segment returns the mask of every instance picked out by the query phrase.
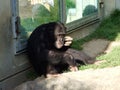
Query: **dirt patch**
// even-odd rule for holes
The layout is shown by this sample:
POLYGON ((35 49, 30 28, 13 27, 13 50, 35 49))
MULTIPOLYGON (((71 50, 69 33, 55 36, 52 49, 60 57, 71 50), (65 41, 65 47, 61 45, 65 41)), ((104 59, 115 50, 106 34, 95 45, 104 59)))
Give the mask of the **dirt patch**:
POLYGON ((111 42, 107 40, 103 39, 96 39, 92 40, 88 42, 86 42, 83 46, 83 52, 84 52, 91 57, 93 57, 93 58, 97 56, 102 53, 107 53, 111 52, 114 47, 116 46, 120 46, 120 41, 113 41, 111 42))
POLYGON ((94 39, 96 40, 92 40, 88 42, 83 45, 83 51, 88 55, 91 57, 93 57, 93 58, 100 54, 104 52, 110 43, 111 42, 103 39, 94 39))

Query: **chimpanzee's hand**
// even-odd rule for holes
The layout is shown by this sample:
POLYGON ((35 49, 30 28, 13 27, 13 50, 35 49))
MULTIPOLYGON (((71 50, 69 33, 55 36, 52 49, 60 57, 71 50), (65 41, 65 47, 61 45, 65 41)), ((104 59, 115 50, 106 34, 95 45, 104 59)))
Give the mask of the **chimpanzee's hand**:
POLYGON ((64 46, 70 46, 72 42, 73 38, 69 36, 65 36, 65 42, 64 46))

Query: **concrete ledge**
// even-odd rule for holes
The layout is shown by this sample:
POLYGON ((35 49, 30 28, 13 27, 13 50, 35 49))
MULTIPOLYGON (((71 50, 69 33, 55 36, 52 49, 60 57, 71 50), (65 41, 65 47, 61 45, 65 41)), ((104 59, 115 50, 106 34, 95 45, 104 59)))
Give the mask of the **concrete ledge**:
POLYGON ((40 78, 40 77, 36 79, 33 81, 29 81, 25 83, 24 83, 16 88, 15 90, 120 90, 120 84, 119 86, 120 78, 120 65, 119 67, 109 68, 93 70, 93 69, 84 70, 84 71, 73 72, 65 73, 57 77, 48 78, 44 79, 45 78, 40 78))

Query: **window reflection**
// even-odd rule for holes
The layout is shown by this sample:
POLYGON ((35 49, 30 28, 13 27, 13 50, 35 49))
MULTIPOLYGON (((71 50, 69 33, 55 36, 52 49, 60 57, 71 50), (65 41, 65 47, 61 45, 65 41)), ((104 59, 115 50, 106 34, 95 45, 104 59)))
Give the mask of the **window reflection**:
POLYGON ((45 23, 53 21, 58 21, 59 19, 59 11, 58 13, 59 9, 58 0, 19 0, 19 12, 21 27, 20 25, 21 34, 23 35, 25 31, 28 35, 29 36, 32 31, 39 25, 45 23))
POLYGON ((18 52, 26 48, 27 40, 30 35, 35 28, 41 24, 54 21, 59 21, 59 7, 58 0, 18 0, 19 10, 20 23, 19 28, 20 33, 19 34, 17 37, 18 37, 16 43, 16 52, 18 52))
POLYGON ((89 15, 94 13, 97 12, 97 0, 66 0, 66 6, 67 18, 66 23, 70 23, 71 22, 82 18, 89 15))

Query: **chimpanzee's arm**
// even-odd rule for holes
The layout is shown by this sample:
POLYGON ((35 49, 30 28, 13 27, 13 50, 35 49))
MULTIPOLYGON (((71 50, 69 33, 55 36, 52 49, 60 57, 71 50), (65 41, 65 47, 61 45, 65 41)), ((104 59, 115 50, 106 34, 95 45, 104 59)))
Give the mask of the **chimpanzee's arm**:
POLYGON ((64 53, 66 52, 63 52, 55 50, 49 50, 48 53, 48 57, 47 57, 49 62, 52 64, 57 64, 61 62, 64 58, 64 53))
POLYGON ((71 46, 64 46, 60 49, 58 50, 63 52, 67 51, 70 47, 71 46))

